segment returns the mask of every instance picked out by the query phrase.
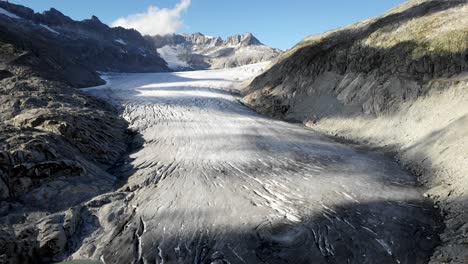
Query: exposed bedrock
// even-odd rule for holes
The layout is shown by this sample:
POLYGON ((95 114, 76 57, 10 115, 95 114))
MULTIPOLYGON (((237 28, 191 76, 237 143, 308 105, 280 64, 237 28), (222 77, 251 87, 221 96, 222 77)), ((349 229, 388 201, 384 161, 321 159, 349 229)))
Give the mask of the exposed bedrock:
POLYGON ((24 77, 12 76, 0 81, 0 251, 0 263, 28 263, 47 262, 61 256, 73 247, 72 238, 77 230, 80 230, 80 219, 83 214, 82 203, 87 201, 103 193, 111 191, 119 180, 106 171, 127 152, 127 142, 131 137, 127 130, 127 123, 118 116, 118 112, 110 105, 86 95, 66 85, 33 77, 24 77))

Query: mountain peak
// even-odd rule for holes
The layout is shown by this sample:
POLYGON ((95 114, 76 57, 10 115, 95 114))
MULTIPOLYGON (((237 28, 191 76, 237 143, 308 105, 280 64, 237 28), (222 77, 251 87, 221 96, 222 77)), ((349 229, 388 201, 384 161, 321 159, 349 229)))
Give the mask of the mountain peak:
POLYGON ((102 22, 100 20, 97 16, 93 15, 92 14, 91 20, 98 22, 102 22))
POLYGON ((241 35, 234 35, 229 37, 225 39, 226 44, 231 45, 239 45, 244 47, 245 46, 259 45, 263 45, 252 33, 248 32, 241 35))
POLYGON ((208 36, 205 35, 199 32, 194 33, 189 35, 182 35, 185 39, 185 40, 190 42, 194 44, 203 45, 220 45, 222 42, 223 41, 219 38, 215 38, 208 36))
POLYGON ((49 10, 43 12, 43 14, 47 15, 62 16, 66 16, 58 10, 54 8, 50 8, 49 10))
POLYGON ((263 45, 252 33, 248 32, 243 34, 243 42, 247 44, 248 45, 263 45))
POLYGON ((42 19, 48 22, 48 24, 58 25, 63 24, 65 24, 73 22, 73 20, 69 17, 65 15, 56 9, 55 8, 51 8, 47 11, 45 11, 41 14, 43 14, 43 18, 42 19))

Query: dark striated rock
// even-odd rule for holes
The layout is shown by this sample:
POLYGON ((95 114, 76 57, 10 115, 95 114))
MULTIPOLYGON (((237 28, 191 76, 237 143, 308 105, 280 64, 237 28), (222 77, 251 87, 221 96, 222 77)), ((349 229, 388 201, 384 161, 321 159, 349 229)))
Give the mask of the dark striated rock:
POLYGON ((78 23, 54 9, 40 14, 34 13, 31 9, 1 1, 0 6, 22 18, 16 19, 0 14, 0 263, 40 263, 60 260, 63 254, 80 242, 73 240, 77 232, 81 235, 87 232, 80 227, 81 211, 80 204, 114 188, 118 180, 107 171, 126 152, 130 136, 127 132, 127 124, 111 105, 86 95, 73 87, 89 86, 103 83, 96 71, 167 71, 165 63, 138 32, 121 28, 111 29, 95 17, 78 23))
POLYGON ((118 117, 117 111, 104 102, 88 96, 73 88, 61 83, 36 78, 16 76, 0 80, 0 167, 0 263, 26 263, 47 262, 56 260, 72 245, 70 241, 78 228, 80 212, 75 206, 113 188, 118 179, 109 174, 106 170, 126 152, 129 136, 126 130, 126 122, 118 117))

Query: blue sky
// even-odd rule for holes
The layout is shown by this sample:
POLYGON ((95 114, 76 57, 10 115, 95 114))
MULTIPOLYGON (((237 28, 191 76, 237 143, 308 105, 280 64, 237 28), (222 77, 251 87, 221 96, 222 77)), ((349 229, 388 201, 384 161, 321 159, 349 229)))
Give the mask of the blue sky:
POLYGON ((173 32, 186 33, 201 32, 207 35, 226 37, 230 35, 247 32, 251 32, 264 43, 283 50, 291 47, 308 35, 319 33, 373 16, 379 15, 390 8, 404 2, 403 0, 308 0, 148 0, 23 0, 10 0, 11 2, 28 6, 39 12, 54 7, 70 17, 80 20, 96 15, 104 22, 110 25, 118 19, 122 18, 118 24, 128 26, 134 25, 142 27, 140 31, 147 32, 173 32), (143 15, 136 17, 127 17, 139 13, 143 15), (152 9, 148 11, 149 6, 158 7, 152 9), (164 21, 159 24, 155 21, 164 21), (174 7, 179 3, 179 8, 174 7))

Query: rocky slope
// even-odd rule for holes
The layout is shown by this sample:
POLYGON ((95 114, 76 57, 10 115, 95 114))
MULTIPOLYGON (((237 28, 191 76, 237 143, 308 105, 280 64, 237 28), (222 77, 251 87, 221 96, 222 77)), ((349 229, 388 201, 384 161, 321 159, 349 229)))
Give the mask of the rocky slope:
POLYGON ((120 28, 111 28, 104 24, 96 17, 82 21, 75 21, 54 9, 41 13, 37 13, 26 7, 9 3, 0 0, 0 39, 3 43, 11 45, 25 51, 19 57, 4 63, 14 66, 30 66, 34 69, 34 73, 39 76, 64 82, 76 87, 85 87, 104 83, 96 71, 131 72, 153 72, 168 71, 167 64, 157 53, 152 44, 144 39, 137 31, 120 28))
POLYGON ((262 62, 271 60, 277 57, 282 51, 269 47, 263 44, 250 33, 231 36, 223 40, 219 37, 214 37, 206 36, 200 33, 196 33, 189 35, 173 35, 148 37, 154 44, 163 58, 167 61, 170 67, 177 70, 192 70, 230 68, 250 64, 262 62))
POLYGON ((466 201, 466 194, 468 190, 468 82, 468 2, 463 0, 446 1, 442 0, 425 1, 413 0, 400 5, 379 17, 373 18, 342 28, 306 38, 292 49, 285 52, 270 66, 269 70, 254 80, 245 90, 244 102, 259 111, 277 117, 301 122, 317 130, 336 136, 397 152, 396 158, 415 173, 428 188, 426 194, 437 201, 445 218, 446 229, 441 235, 442 242, 433 255, 431 263, 468 263, 468 208, 466 201))
MULTIPOLYGON (((109 172, 127 151, 129 142, 133 137, 133 133, 127 131, 127 122, 120 118, 117 110, 109 104, 86 95, 68 84, 79 86, 102 82, 92 66, 84 64, 85 56, 80 53, 69 53, 77 47, 83 47, 83 53, 92 48, 81 46, 79 38, 74 45, 71 40, 60 45, 50 30, 31 20, 19 18, 11 12, 0 9, 0 178, 0 263, 47 263, 74 247, 72 237, 79 238, 81 233, 86 232, 80 224, 81 215, 86 214, 86 209, 81 210, 82 203, 114 188, 118 180, 109 172), (44 79, 48 77, 57 77, 52 80, 44 79)), ((65 25, 53 28, 65 35, 65 25)), ((92 45, 96 41, 91 39, 87 44, 92 45)), ((17 10, 18 15, 27 16, 17 10)), ((5 6, 5 2, 0 2, 0 6, 5 6)), ((118 59, 116 63, 124 63, 118 59)), ((103 48, 110 47, 103 44, 103 48)))
POLYGON ((29 263, 50 261, 53 256, 59 255, 72 246, 67 240, 77 231, 79 212, 74 207, 87 200, 113 188, 118 180, 107 171, 127 150, 127 143, 130 138, 126 129, 127 125, 110 105, 85 95, 75 89, 64 84, 45 80, 37 77, 25 77, 11 76, 0 81, 0 224, 0 263, 29 263))

